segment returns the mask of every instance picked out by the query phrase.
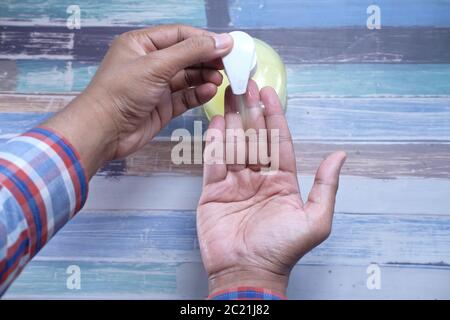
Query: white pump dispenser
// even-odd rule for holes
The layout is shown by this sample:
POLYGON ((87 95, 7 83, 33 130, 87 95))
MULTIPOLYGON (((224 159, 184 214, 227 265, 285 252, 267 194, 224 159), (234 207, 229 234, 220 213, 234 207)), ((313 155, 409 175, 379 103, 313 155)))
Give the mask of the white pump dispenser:
POLYGON ((223 58, 223 62, 226 74, 230 83, 233 94, 240 95, 244 94, 246 91, 249 79, 253 76, 256 71, 257 65, 257 60, 256 56, 255 43, 252 37, 246 33, 241 31, 234 31, 229 33, 234 42, 231 52, 223 58))

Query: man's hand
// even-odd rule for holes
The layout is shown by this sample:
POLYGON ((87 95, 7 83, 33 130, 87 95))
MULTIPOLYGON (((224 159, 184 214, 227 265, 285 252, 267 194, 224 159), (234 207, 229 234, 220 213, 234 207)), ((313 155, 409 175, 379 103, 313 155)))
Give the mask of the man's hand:
POLYGON ((188 26, 171 25, 131 31, 121 35, 114 41, 88 88, 65 109, 44 125, 59 132, 75 145, 81 156, 82 161, 91 176, 107 160, 125 157, 139 149, 158 133, 170 120, 191 108, 203 104, 213 97, 222 81, 222 77, 218 70, 222 67, 220 58, 227 54, 232 48, 232 38, 226 34, 219 35, 188 26))
MULTIPOLYGON (((292 268, 301 257, 328 237, 331 227, 340 170, 345 160, 345 153, 341 152, 334 153, 324 160, 317 171, 314 184, 306 202, 302 201, 298 186, 296 165, 293 146, 288 126, 277 96, 272 88, 263 88, 260 93, 254 82, 250 82, 245 99, 247 106, 247 128, 274 130, 278 129, 280 134, 279 155, 279 169, 276 173, 267 175, 260 172, 261 165, 227 165, 224 159, 213 164, 204 164, 204 186, 197 210, 197 223, 199 240, 203 261, 209 277, 210 293, 242 286, 261 287, 285 294, 289 275, 292 268), (265 105, 265 109, 258 108, 260 101, 265 105)), ((225 130, 229 128, 242 128, 240 116, 236 112, 236 104, 228 89, 226 96, 226 108, 225 117, 216 116, 212 119, 209 128, 220 130, 225 138, 225 130)), ((231 142, 214 140, 206 142, 224 144, 231 142)))

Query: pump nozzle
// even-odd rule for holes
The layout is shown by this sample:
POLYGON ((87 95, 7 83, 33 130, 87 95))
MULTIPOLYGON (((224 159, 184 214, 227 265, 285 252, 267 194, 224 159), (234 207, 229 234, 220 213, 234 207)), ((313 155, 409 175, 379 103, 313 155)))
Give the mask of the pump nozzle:
POLYGON ((230 83, 233 94, 238 95, 243 95, 246 91, 249 79, 256 73, 257 63, 255 45, 253 38, 245 32, 239 31, 234 31, 230 33, 234 41, 233 48, 229 54, 223 58, 223 62, 226 74, 230 83))

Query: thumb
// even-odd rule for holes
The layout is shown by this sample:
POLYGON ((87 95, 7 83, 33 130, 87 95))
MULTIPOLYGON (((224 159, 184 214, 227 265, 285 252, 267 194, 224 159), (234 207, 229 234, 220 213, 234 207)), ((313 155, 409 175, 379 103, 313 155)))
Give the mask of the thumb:
POLYGON ((222 57, 229 53, 231 51, 233 44, 233 39, 229 34, 225 33, 221 34, 206 34, 194 36, 187 39, 167 48, 154 52, 146 57, 153 62, 157 61, 157 63, 153 65, 157 74, 167 80, 171 79, 178 71, 194 65, 209 62, 222 57))
POLYGON ((316 174, 313 186, 308 196, 308 200, 305 204, 304 209, 309 215, 310 213, 312 219, 318 219, 321 223, 323 228, 329 232, 331 226, 339 180, 339 175, 342 167, 346 159, 346 155, 345 152, 339 151, 328 156, 321 164, 316 174))

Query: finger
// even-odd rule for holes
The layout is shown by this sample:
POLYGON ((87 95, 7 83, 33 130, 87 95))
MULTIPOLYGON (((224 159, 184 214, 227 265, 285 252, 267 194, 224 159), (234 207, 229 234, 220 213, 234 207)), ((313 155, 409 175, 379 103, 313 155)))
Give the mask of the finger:
POLYGON ((171 91, 173 92, 185 89, 191 87, 200 85, 206 83, 212 83, 219 87, 222 82, 223 78, 221 73, 216 70, 210 69, 194 69, 188 68, 180 71, 171 79, 170 83, 171 91))
POLYGON ((260 98, 258 86, 254 80, 249 80, 246 92, 243 98, 244 100, 244 115, 240 116, 243 117, 243 121, 245 129, 251 128, 253 129, 257 129, 257 127, 261 127, 265 128, 264 117, 261 111, 260 104, 260 98))
POLYGON ((279 170, 291 172, 296 174, 296 164, 293 144, 289 128, 279 99, 274 89, 270 87, 265 87, 260 91, 261 100, 264 106, 265 121, 268 132, 268 137, 271 161, 272 166, 273 162, 278 160, 279 170), (272 140, 272 136, 278 136, 279 142, 278 144, 272 140))
POLYGON ((345 152, 340 151, 332 154, 323 161, 316 173, 314 183, 304 207, 306 213, 310 215, 312 219, 317 219, 318 223, 324 230, 329 232, 331 226, 335 203, 336 194, 338 189, 339 175, 344 162, 345 162, 346 156, 345 152))
POLYGON ((241 118, 238 112, 237 97, 232 92, 230 87, 227 87, 225 94, 225 111, 226 135, 226 155, 227 171, 239 171, 245 169, 246 165, 246 142, 241 118))
POLYGON ((176 24, 164 25, 151 27, 130 31, 121 35, 126 38, 130 37, 137 41, 137 43, 149 53, 156 50, 161 50, 183 41, 191 37, 205 35, 213 35, 215 34, 206 30, 186 25, 176 24))
POLYGON ((215 59, 210 61, 204 62, 197 64, 192 65, 191 68, 205 68, 219 70, 223 70, 224 68, 223 62, 221 58, 217 58, 215 59))
POLYGON ((208 35, 193 36, 181 42, 175 44, 165 49, 156 51, 151 54, 142 57, 146 62, 149 69, 157 79, 169 80, 179 71, 194 65, 211 61, 224 56, 231 50, 233 43, 232 37, 227 34, 221 34, 212 36, 208 35))
POLYGON ((173 113, 172 117, 175 117, 183 113, 189 109, 199 106, 207 102, 214 97, 217 91, 217 86, 212 83, 206 83, 199 86, 178 91, 172 94, 173 113))
POLYGON ((245 121, 244 121, 246 132, 248 135, 248 142, 247 157, 248 167, 253 170, 258 171, 260 170, 261 164, 268 165, 267 135, 264 132, 266 128, 265 120, 262 107, 261 106, 259 90, 255 81, 250 80, 244 98, 245 110, 245 121))
POLYGON ((207 131, 205 141, 206 141, 204 155, 204 173, 203 182, 204 186, 210 184, 222 181, 226 178, 227 170, 225 162, 225 124, 224 116, 216 116, 212 118, 207 131))
POLYGON ((160 100, 154 110, 156 111, 158 116, 155 120, 156 120, 160 119, 161 127, 163 127, 168 124, 173 117, 173 108, 168 108, 166 107, 172 105, 172 95, 170 90, 166 89, 160 97, 160 100))

